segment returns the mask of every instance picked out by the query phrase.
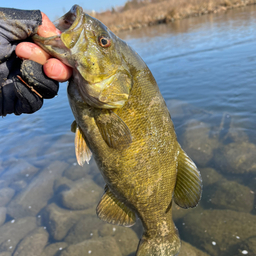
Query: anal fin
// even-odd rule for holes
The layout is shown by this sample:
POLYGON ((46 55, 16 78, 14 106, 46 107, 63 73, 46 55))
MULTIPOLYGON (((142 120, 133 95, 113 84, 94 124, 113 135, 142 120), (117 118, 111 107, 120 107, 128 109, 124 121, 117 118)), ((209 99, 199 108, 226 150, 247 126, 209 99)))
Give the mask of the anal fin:
POLYGON ((202 191, 202 182, 201 175, 199 171, 194 163, 180 147, 180 151, 178 156, 178 160, 177 175, 175 188, 174 193, 174 200, 176 204, 183 208, 192 208, 196 206, 200 200, 202 191))
POLYGON ((99 218, 111 224, 124 226, 129 227, 135 224, 136 220, 136 218, 135 213, 131 210, 123 203, 117 199, 113 193, 109 190, 108 186, 105 187, 105 192, 102 198, 97 207, 96 211, 99 218))

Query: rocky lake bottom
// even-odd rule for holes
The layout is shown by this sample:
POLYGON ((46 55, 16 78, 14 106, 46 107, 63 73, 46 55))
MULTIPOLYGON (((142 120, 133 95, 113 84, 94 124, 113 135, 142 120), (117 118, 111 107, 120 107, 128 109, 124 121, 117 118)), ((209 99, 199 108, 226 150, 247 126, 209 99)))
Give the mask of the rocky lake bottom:
MULTIPOLYGON (((45 145, 43 136, 36 138, 27 143, 35 143, 42 146, 24 152, 23 158, 11 158, 0 163, 0 256, 74 256, 89 255, 134 256, 142 231, 142 227, 139 221, 131 229, 108 224, 98 219, 96 215, 95 209, 103 193, 104 182, 93 160, 83 167, 78 166, 74 155, 73 134, 69 133, 61 136, 50 145, 45 145), (43 160, 37 157, 38 151, 46 156, 43 160), (30 156, 31 161, 22 160, 26 155, 30 156), (59 150, 60 145, 66 145, 65 150, 59 150)), ((203 194, 200 204, 194 209, 184 210, 174 205, 173 217, 182 239, 182 248, 179 256, 196 256, 256 255, 256 203, 255 199, 256 187, 256 166, 255 161, 256 145, 250 141, 246 134, 233 126, 232 118, 223 113, 223 117, 217 117, 207 112, 182 101, 170 100, 167 105, 171 111, 179 140, 183 148, 198 166, 203 178, 203 194), (217 126, 210 125, 213 120, 217 126)))

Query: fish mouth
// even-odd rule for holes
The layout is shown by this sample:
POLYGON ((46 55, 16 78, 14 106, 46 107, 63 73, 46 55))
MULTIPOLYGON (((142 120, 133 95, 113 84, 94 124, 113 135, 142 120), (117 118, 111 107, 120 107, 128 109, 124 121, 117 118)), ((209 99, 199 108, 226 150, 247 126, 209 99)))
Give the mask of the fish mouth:
POLYGON ((69 55, 70 50, 76 43, 77 39, 72 36, 76 31, 80 29, 83 23, 84 17, 83 11, 82 7, 78 6, 79 5, 74 5, 65 15, 53 22, 56 28, 60 30, 62 33, 58 35, 49 37, 42 37, 36 34, 37 35, 32 36, 32 40, 38 45, 51 55, 63 61, 66 65, 73 66, 66 61, 69 55))
POLYGON ((83 11, 82 7, 78 6, 79 5, 74 5, 70 10, 70 11, 65 14, 65 15, 53 22, 53 23, 57 29, 58 29, 62 32, 66 32, 73 31, 78 27, 79 27, 82 25, 83 17, 83 11))

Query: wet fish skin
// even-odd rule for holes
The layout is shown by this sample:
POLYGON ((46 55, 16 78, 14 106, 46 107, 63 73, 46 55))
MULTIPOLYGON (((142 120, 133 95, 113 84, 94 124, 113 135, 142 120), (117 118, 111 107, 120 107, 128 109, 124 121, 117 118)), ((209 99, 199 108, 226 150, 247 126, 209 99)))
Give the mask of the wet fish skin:
POLYGON ((76 121, 72 128, 77 134, 76 147, 78 151, 77 157, 81 164, 90 156, 81 156, 90 149, 106 183, 105 192, 97 208, 98 217, 110 223, 126 226, 132 226, 136 221, 136 215, 142 220, 144 232, 137 249, 136 256, 171 256, 179 254, 180 242, 178 232, 172 220, 172 207, 173 201, 183 208, 195 207, 201 198, 202 183, 200 174, 195 165, 182 149, 177 141, 173 124, 168 110, 154 78, 150 71, 139 55, 135 52, 123 41, 117 37, 101 23, 83 12, 81 7, 75 6, 56 23, 58 28, 63 30, 61 37, 56 37, 45 40, 39 37, 34 38, 35 42, 51 54, 55 56, 74 68, 74 72, 68 86, 68 94, 70 105, 76 121), (104 47, 106 42, 111 45, 104 47))

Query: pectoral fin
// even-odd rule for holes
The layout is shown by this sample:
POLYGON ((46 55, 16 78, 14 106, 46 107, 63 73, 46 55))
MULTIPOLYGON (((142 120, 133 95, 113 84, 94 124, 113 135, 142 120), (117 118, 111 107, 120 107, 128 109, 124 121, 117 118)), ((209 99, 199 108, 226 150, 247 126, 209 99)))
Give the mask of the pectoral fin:
POLYGON ((86 161, 89 164, 92 154, 89 148, 86 143, 84 135, 81 129, 77 124, 76 121, 74 121, 71 126, 71 131, 74 132, 75 132, 75 149, 76 157, 77 161, 80 166, 83 166, 86 161))
POLYGON ((136 218, 135 213, 130 210, 126 205, 118 200, 115 196, 109 189, 106 185, 104 196, 103 194, 103 196, 97 207, 96 211, 99 218, 111 224, 120 225, 124 226, 129 227, 135 224, 136 220, 136 218))
POLYGON ((174 200, 176 204, 183 208, 191 208, 196 206, 200 200, 202 191, 202 181, 200 173, 197 168, 193 161, 189 158, 185 152, 180 148, 180 152, 178 156, 178 160, 177 175, 176 184, 174 192, 174 200))
POLYGON ((95 120, 98 128, 102 136, 102 137, 109 147, 117 149, 124 149, 128 147, 132 141, 132 138, 131 133, 129 129, 122 119, 111 110, 101 110, 99 114, 95 116, 95 120))

